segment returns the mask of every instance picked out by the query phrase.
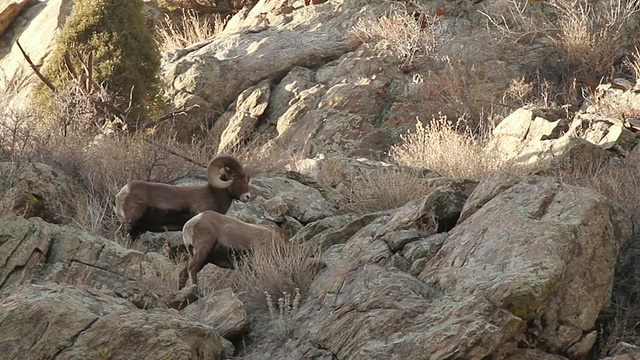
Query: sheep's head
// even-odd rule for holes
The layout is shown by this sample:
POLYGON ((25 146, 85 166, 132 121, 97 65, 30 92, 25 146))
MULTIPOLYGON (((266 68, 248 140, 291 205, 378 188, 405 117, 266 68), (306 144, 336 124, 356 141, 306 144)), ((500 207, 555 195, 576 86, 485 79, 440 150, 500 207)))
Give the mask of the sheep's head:
POLYGON ((247 165, 241 165, 238 159, 230 155, 219 155, 210 162, 208 168, 208 180, 212 187, 227 190, 231 197, 239 200, 245 202, 249 201, 251 197, 249 185, 249 181, 251 176, 251 171, 247 165))

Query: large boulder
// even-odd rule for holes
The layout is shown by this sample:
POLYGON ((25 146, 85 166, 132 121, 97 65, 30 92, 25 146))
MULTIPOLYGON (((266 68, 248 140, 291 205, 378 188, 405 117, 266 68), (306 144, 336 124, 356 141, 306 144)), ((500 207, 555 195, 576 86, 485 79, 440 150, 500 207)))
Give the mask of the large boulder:
MULTIPOLYGON (((469 348, 475 353, 490 353, 502 345, 500 339, 510 338, 519 333, 540 335, 533 341, 539 346, 556 353, 568 353, 576 357, 587 355, 596 338, 589 332, 594 326, 597 315, 609 299, 613 278, 613 266, 620 246, 628 239, 631 229, 624 213, 602 196, 588 189, 566 185, 550 178, 530 177, 498 194, 453 230, 434 259, 429 263, 420 276, 422 280, 440 288, 460 301, 450 310, 463 312, 471 307, 478 316, 474 321, 476 334, 484 339, 469 348), (496 321, 507 326, 499 330, 484 326, 496 321), (486 338, 480 334, 498 330, 498 336, 486 338), (484 309, 491 312, 492 320, 481 314, 484 309), (488 309, 502 309, 497 313, 488 309)), ((484 188, 504 188, 501 181, 495 181, 484 188)), ((455 318, 442 329, 457 327, 455 318)), ((457 340, 449 338, 446 343, 454 345, 457 340)))
POLYGON ((182 313, 193 319, 205 324, 209 325, 214 329, 224 338, 231 340, 235 340, 241 335, 249 331, 249 316, 243 304, 233 292, 230 288, 213 291, 201 298, 196 302, 191 304, 182 310, 182 313))
POLYGON ((221 337, 210 327, 184 318, 175 313, 163 311, 145 311, 137 309, 130 303, 89 288, 81 288, 60 284, 24 285, 0 300, 0 326, 3 330, 3 359, 44 359, 48 358, 67 359, 90 358, 133 359, 222 359, 221 337))

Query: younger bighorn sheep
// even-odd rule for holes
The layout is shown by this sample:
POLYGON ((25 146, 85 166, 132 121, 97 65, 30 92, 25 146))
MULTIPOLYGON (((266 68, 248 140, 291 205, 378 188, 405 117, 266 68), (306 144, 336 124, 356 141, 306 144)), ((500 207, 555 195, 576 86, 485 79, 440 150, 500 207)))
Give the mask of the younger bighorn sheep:
POLYGON ((247 254, 261 242, 279 242, 284 241, 283 235, 276 229, 261 225, 250 224, 233 217, 212 211, 205 211, 190 219, 183 227, 183 240, 190 257, 188 264, 179 274, 178 281, 178 291, 186 285, 187 275, 193 285, 197 285, 197 274, 206 264, 210 263, 223 268, 234 269, 234 261, 239 256, 247 254))
POLYGON ((245 203, 251 199, 249 180, 251 175, 246 166, 242 166, 238 159, 230 155, 219 155, 209 162, 207 172, 208 184, 202 185, 181 186, 134 180, 125 185, 116 196, 114 210, 117 216, 121 219, 131 238, 135 240, 146 231, 156 232, 181 230, 185 223, 195 215, 206 210, 211 210, 221 213, 226 213, 235 198, 245 203))

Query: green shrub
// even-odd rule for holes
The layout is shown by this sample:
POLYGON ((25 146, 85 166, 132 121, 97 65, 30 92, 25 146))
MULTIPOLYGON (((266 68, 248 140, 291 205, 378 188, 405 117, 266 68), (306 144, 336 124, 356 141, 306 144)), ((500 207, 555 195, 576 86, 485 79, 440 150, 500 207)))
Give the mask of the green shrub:
POLYGON ((143 119, 157 109, 156 105, 159 86, 157 75, 160 63, 158 50, 150 32, 146 27, 142 11, 142 0, 77 0, 73 7, 72 13, 67 20, 58 39, 58 46, 43 68, 43 74, 49 78, 57 88, 64 88, 70 84, 71 77, 64 64, 64 52, 68 52, 77 71, 83 71, 78 54, 86 59, 89 52, 93 52, 93 78, 96 83, 101 84, 115 97, 115 105, 122 110, 126 110, 131 97, 132 107, 127 119, 129 125, 143 119))

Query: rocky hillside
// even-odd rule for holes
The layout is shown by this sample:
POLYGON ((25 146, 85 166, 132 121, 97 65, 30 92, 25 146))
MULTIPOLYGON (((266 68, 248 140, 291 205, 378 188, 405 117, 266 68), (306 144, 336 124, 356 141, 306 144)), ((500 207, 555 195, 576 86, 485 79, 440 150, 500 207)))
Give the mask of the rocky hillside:
MULTIPOLYGON (((4 92, 19 79, 0 116, 0 343, 7 359, 227 359, 632 359, 640 356, 637 259, 640 236, 640 104, 632 48, 640 5, 629 1, 600 32, 618 46, 610 60, 589 53, 587 68, 561 41, 567 4, 529 1, 524 9, 504 0, 461 3, 442 1, 309 1, 259 0, 256 4, 220 3, 219 13, 230 17, 218 34, 163 53, 161 73, 168 116, 155 123, 152 134, 57 134, 57 128, 40 128, 31 121, 38 115, 21 113, 35 81, 14 42, 19 38, 31 60, 40 65, 55 45, 54 36, 72 9, 72 0, 50 0, 45 2, 13 1, 0 6, 0 62, 4 92), (223 152, 232 152, 262 170, 250 178, 253 197, 248 203, 234 202, 228 213, 246 222, 280 227, 287 235, 287 244, 255 252, 246 265, 231 271, 207 265, 200 274, 200 286, 176 290, 178 272, 186 265, 181 232, 147 233, 134 243, 119 235, 112 211, 114 194, 131 178, 185 185, 207 181, 198 165, 223 152), (527 19, 539 21, 538 31, 532 32, 527 19), (460 117, 457 127, 446 121, 460 117), (600 64, 610 72, 598 74, 600 64)), ((210 16, 211 8, 193 1, 146 1, 148 27, 177 16, 176 5, 210 16)), ((613 1, 604 9, 615 10, 613 1)))

